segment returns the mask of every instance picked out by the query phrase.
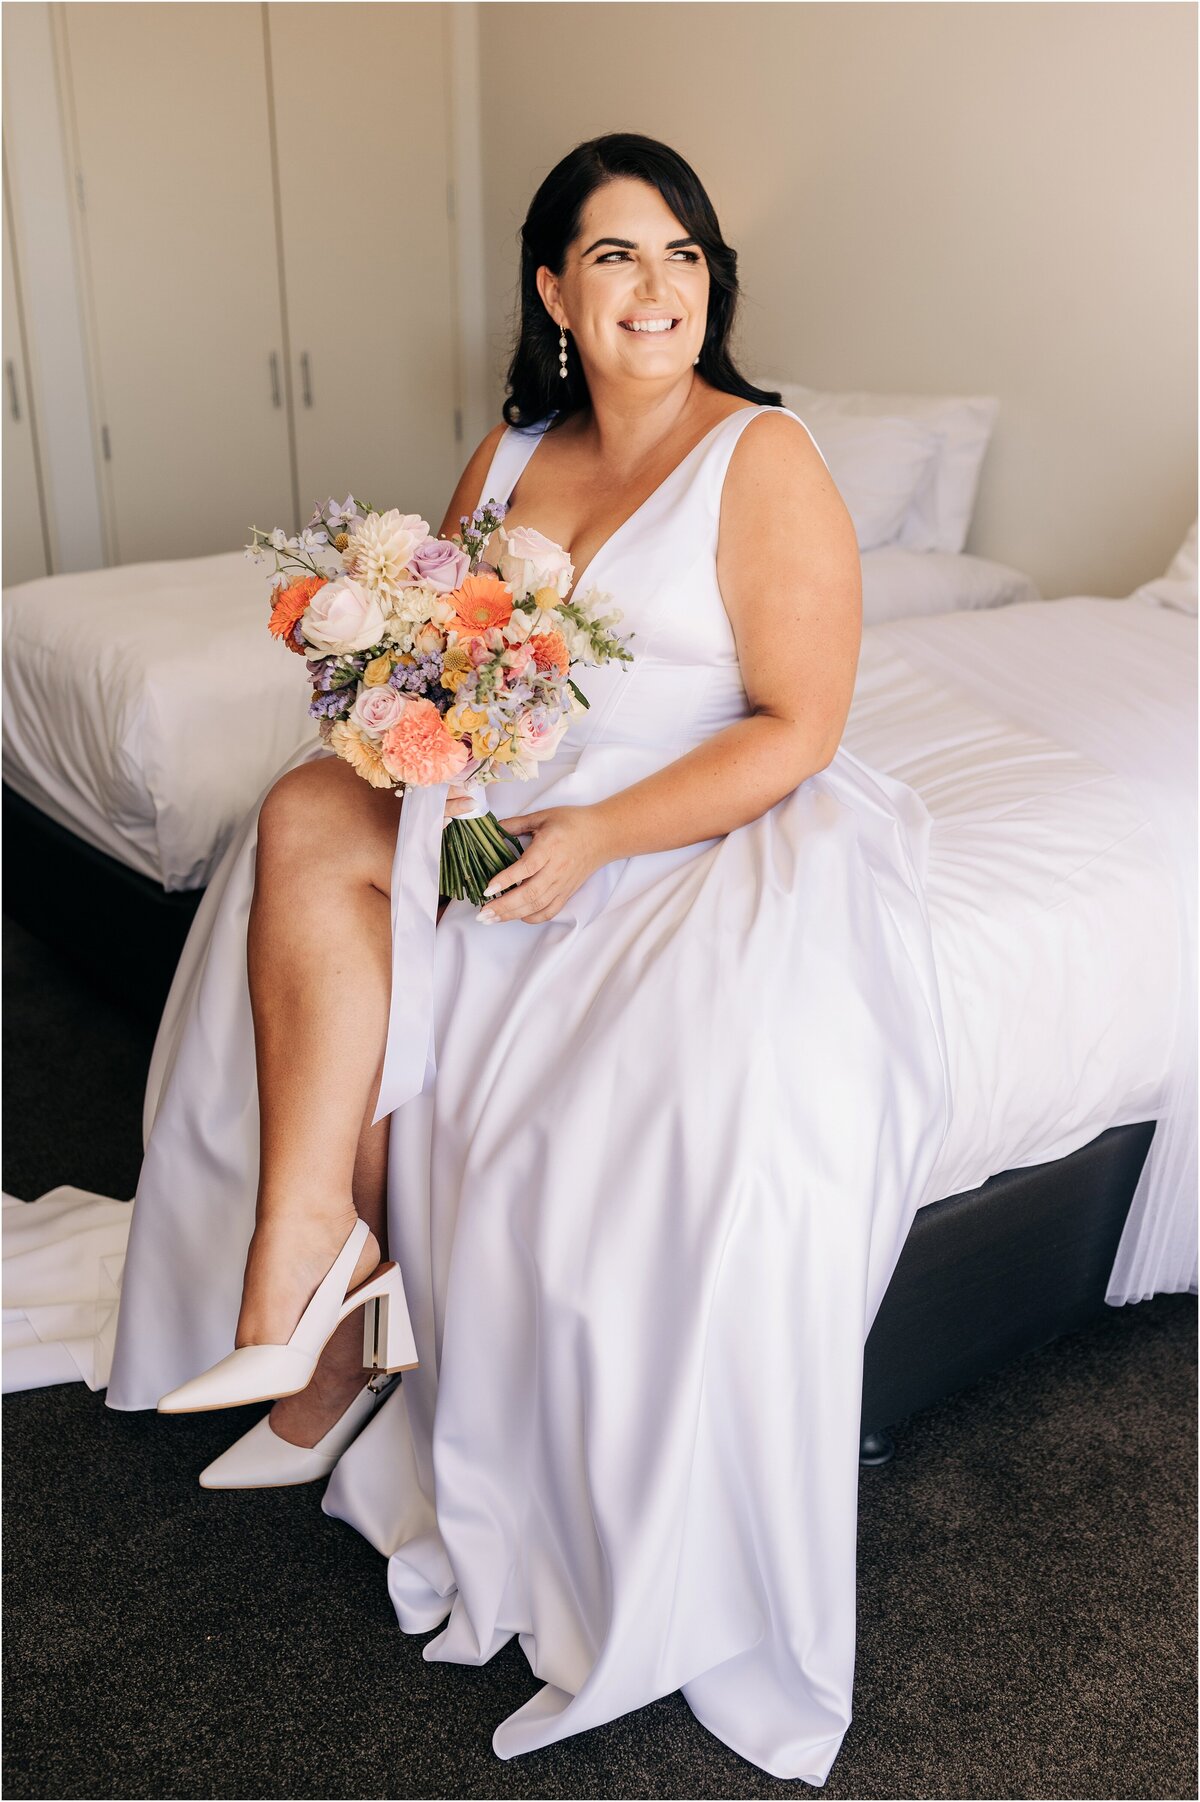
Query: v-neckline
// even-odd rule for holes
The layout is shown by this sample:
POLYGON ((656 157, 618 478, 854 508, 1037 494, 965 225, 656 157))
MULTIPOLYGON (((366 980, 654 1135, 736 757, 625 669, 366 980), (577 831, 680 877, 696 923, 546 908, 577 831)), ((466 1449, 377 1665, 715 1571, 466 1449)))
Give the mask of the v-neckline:
MULTIPOLYGON (((734 410, 714 425, 656 486, 631 514, 615 528, 592 555, 582 572, 574 571, 571 589, 565 599, 569 603, 575 603, 582 580, 592 572, 596 564, 617 540, 658 497, 663 490, 731 419, 762 409, 752 404, 734 410)), ((517 486, 545 437, 544 429, 515 479, 517 486)), ((569 556, 571 547, 565 547, 569 556)))

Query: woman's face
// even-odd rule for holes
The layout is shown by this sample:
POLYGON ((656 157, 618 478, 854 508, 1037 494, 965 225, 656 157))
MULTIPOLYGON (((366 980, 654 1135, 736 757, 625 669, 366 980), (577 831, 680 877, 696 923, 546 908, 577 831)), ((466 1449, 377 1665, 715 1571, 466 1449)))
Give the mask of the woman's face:
POLYGON ((707 319, 709 275, 703 251, 679 223, 655 187, 633 178, 616 178, 596 189, 585 206, 579 235, 568 249, 562 273, 557 279, 545 265, 536 273, 539 291, 553 319, 573 336, 590 387, 645 379, 661 385, 687 372, 701 351, 707 319))

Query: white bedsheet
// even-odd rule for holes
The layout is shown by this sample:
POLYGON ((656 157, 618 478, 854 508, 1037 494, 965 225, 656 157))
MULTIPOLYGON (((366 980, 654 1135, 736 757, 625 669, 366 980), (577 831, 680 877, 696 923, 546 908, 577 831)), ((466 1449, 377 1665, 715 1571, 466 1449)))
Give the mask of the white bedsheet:
MULTIPOLYGON (((1065 746, 1007 719, 950 681, 901 656, 904 628, 881 626, 864 633, 859 679, 845 742, 860 758, 911 784, 933 816, 927 891, 951 1072, 955 1114, 935 1169, 928 1201, 970 1189, 1002 1170, 1049 1161, 1079 1148, 1110 1126, 1153 1118, 1164 1093, 1174 1044, 1181 955, 1176 887, 1146 815, 1123 778, 1065 746)), ((1023 614, 1021 634, 1032 662, 1057 602, 1004 610, 1007 620, 1023 614)), ((935 637, 941 627, 987 633, 989 614, 921 621, 921 631, 935 637)), ((1087 606, 1120 607, 1128 603, 1095 601, 1087 606)))
POLYGON ((314 736, 302 664, 266 633, 267 590, 263 572, 237 552, 202 558, 134 565, 36 580, 4 591, 4 778, 21 796, 87 842, 172 891, 205 886, 238 824, 277 769, 314 736))

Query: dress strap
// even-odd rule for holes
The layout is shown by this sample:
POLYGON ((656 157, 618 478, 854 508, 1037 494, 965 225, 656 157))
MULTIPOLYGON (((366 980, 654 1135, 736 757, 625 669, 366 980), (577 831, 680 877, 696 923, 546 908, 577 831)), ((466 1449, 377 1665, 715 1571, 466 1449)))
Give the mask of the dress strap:
POLYGON ((489 499, 508 504, 522 472, 555 414, 551 413, 543 420, 528 427, 508 427, 498 443, 479 498, 479 505, 489 499))

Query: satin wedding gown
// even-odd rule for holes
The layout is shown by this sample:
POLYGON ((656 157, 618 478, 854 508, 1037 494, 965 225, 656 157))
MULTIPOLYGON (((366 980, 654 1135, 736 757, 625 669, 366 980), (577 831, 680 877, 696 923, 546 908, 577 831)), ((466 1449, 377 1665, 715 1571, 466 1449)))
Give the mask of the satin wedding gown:
MULTIPOLYGON (((425 1659, 479 1665, 516 1634, 540 1686, 493 1734, 501 1758, 543 1747, 681 1689, 697 1718, 731 1748, 776 1776, 824 1783, 850 1719, 854 1649, 856 1505, 862 1347, 948 1127, 946 1051, 922 890, 929 815, 906 785, 871 771, 845 751, 758 819, 721 837, 599 869, 550 923, 480 925, 469 902, 452 903, 434 934, 430 1050, 423 1086, 390 1116, 389 1249, 403 1271, 420 1359, 336 1466, 322 1505, 381 1551, 400 1629, 426 1635, 425 1659)), ((254 866, 256 809, 229 850, 199 910, 158 1036, 147 1101, 148 1146, 134 1210, 108 1403, 141 1409, 230 1350, 256 1197, 257 1100, 244 945, 254 866)), ((720 421, 600 551, 584 576, 622 608, 635 663, 581 672, 590 706, 534 781, 489 789, 496 816, 595 801, 657 770, 750 710, 715 572, 724 473, 739 437, 767 407, 746 407, 720 421)), ((482 495, 509 499, 541 433, 509 429, 499 445, 482 495)))

